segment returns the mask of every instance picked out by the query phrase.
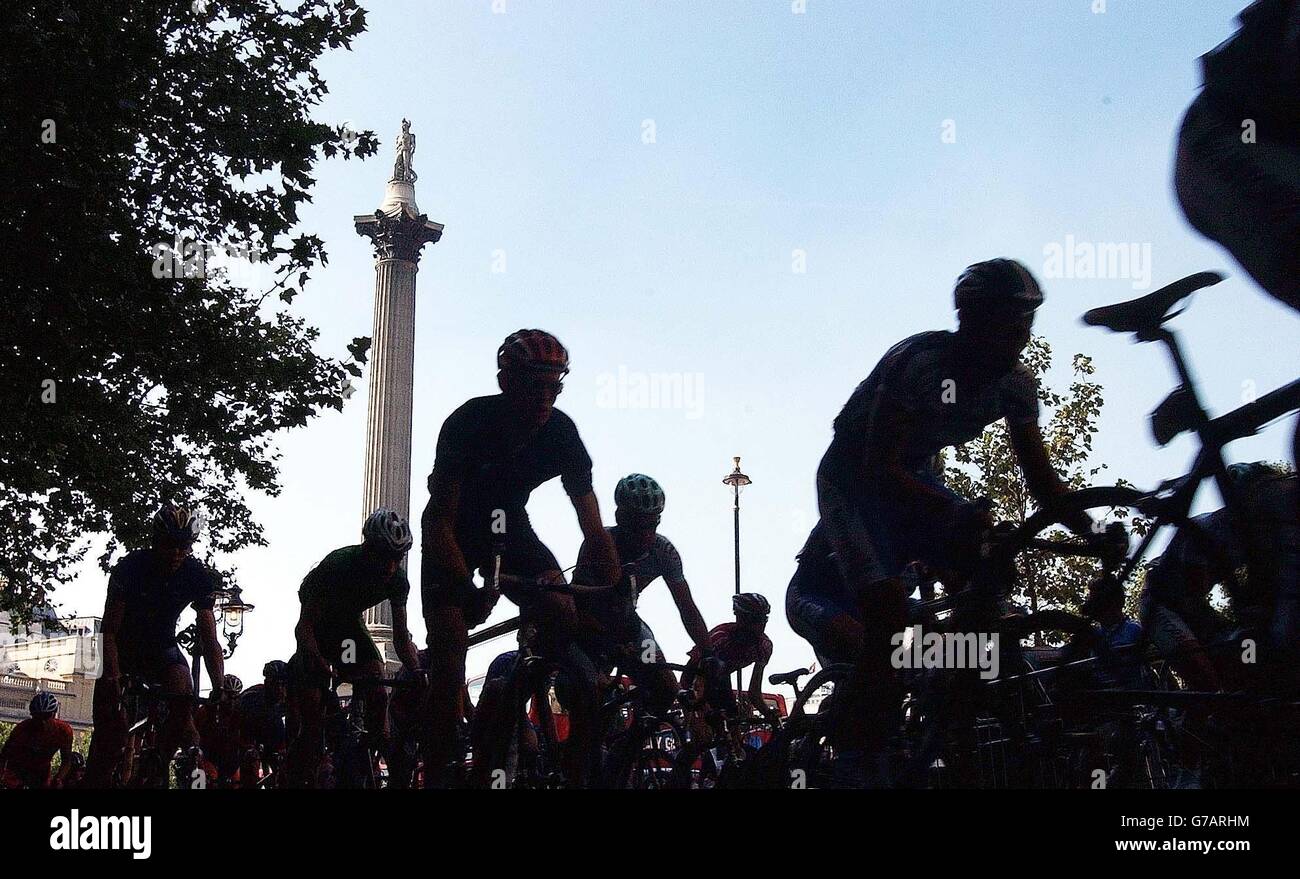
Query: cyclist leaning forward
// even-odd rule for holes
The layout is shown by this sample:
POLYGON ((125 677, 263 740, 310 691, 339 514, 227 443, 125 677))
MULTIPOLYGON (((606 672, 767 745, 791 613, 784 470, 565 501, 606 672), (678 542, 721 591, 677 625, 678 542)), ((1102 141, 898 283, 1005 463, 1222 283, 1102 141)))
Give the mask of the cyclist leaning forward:
MULTIPOLYGON (((636 472, 621 479, 615 487, 616 525, 606 529, 621 558, 627 560, 618 586, 612 591, 580 596, 577 601, 584 651, 607 673, 615 664, 638 685, 649 689, 653 703, 667 707, 675 697, 678 685, 650 628, 635 610, 640 592, 661 577, 675 602, 682 624, 697 650, 709 650, 709 632, 695 603, 684 574, 680 555, 670 540, 657 531, 667 497, 655 479, 636 472)), ((587 582, 587 572, 593 548, 585 542, 579 553, 575 580, 587 582)))
MULTIPOLYGON (((843 770, 858 782, 885 784, 884 745, 896 727, 898 695, 889 656, 890 637, 907 626, 907 604, 900 574, 914 560, 943 570, 968 571, 990 519, 982 507, 951 492, 935 475, 930 464, 941 449, 973 440, 990 424, 1005 418, 1013 449, 1029 490, 1040 504, 1067 489, 1050 464, 1038 424, 1039 400, 1035 379, 1018 358, 1029 340, 1034 313, 1044 298, 1036 281, 1023 265, 1010 259, 995 259, 968 266, 954 287, 959 329, 920 333, 892 346, 866 380, 858 386, 834 422, 834 437, 817 470, 819 520, 798 556, 799 565, 787 591, 786 613, 793 629, 812 644, 821 663, 857 662, 855 694, 864 702, 844 709, 846 723, 840 733, 843 770)), ((1070 526, 1085 533, 1091 524, 1086 514, 1070 526)))
POLYGON ((164 762, 153 781, 165 785, 167 765, 178 747, 195 742, 191 672, 176 642, 177 621, 187 605, 195 609, 199 643, 211 681, 224 681, 224 659, 217 635, 213 610, 219 575, 192 556, 192 548, 203 527, 203 519, 186 508, 165 504, 153 514, 151 547, 130 552, 116 564, 110 575, 101 631, 103 642, 103 674, 95 683, 93 698, 94 727, 83 785, 91 789, 110 786, 124 754, 128 734, 126 714, 122 705, 121 675, 136 676, 156 688, 169 707, 158 736, 158 753, 164 762))
POLYGON ((380 752, 388 753, 387 691, 366 679, 383 677, 384 660, 367 631, 362 616, 365 610, 387 600, 391 604, 394 647, 404 668, 416 675, 421 673, 418 655, 408 629, 406 603, 410 587, 400 562, 413 544, 411 529, 397 512, 382 507, 369 515, 362 527, 363 543, 332 551, 305 577, 299 590, 301 613, 295 632, 298 650, 289 661, 289 711, 299 731, 289 750, 287 768, 292 785, 314 787, 323 752, 325 699, 332 680, 359 681, 358 690, 366 696, 366 723, 380 752))
MULTIPOLYGON (((501 573, 524 578, 564 582, 559 563, 533 530, 525 508, 532 490, 558 475, 573 506, 584 538, 593 544, 594 586, 614 583, 620 568, 612 540, 603 528, 597 499, 592 489, 592 462, 570 417, 553 407, 569 368, 568 352, 554 336, 539 329, 524 329, 509 335, 497 352, 499 394, 469 400, 446 418, 438 439, 434 467, 428 481, 431 496, 422 516, 421 592, 428 635, 431 686, 426 743, 425 786, 444 786, 457 746, 469 629, 484 622, 498 597, 490 585, 477 589, 471 575, 477 568, 490 582, 495 558, 500 555, 501 573)), ((575 621, 572 599, 553 593, 525 597, 508 590, 506 596, 521 606, 521 611, 552 633, 570 632, 575 621)), ((581 783, 580 769, 572 767, 570 778, 581 783)))

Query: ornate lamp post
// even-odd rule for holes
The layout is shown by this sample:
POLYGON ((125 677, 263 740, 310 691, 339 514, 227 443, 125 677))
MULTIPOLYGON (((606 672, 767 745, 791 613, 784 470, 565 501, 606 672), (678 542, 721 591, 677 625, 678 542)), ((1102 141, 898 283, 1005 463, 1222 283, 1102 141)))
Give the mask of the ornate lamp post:
MULTIPOLYGON (((740 594, 740 524, 739 499, 742 488, 751 484, 753 480, 740 470, 740 456, 733 457, 734 469, 724 478, 723 483, 733 488, 734 555, 735 573, 735 594, 740 594)), ((736 684, 738 699, 742 689, 742 681, 741 672, 737 670, 736 679, 736 684)))
MULTIPOLYGON (((225 636, 226 644, 222 649, 223 657, 227 659, 231 658, 243 633, 244 623, 244 615, 254 609, 254 605, 244 602, 240 588, 236 586, 217 591, 214 612, 220 622, 221 634, 225 636)), ((191 671, 194 696, 198 696, 201 671, 202 654, 197 631, 197 621, 186 627, 177 634, 177 642, 191 657, 191 671)))

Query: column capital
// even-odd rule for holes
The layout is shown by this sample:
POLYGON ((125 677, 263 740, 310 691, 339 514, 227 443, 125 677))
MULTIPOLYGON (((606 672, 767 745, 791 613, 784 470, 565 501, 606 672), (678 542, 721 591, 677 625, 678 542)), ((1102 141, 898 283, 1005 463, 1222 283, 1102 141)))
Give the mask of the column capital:
POLYGON ((397 259, 418 262, 421 249, 425 244, 439 242, 444 228, 443 224, 428 220, 425 214, 413 215, 401 210, 392 214, 377 210, 372 214, 354 216, 354 227, 358 234, 371 239, 378 260, 397 259))

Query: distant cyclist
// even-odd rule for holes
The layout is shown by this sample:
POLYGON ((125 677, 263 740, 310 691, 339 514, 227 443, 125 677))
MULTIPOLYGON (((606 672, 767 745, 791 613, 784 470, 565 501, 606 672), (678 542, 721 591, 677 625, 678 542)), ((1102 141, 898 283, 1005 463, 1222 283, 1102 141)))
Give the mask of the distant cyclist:
POLYGON ((735 714, 740 708, 761 714, 776 726, 780 723, 779 711, 764 700, 762 690, 764 672, 773 652, 773 643, 764 632, 770 613, 770 603, 759 593, 743 593, 734 596, 732 602, 735 622, 723 623, 709 631, 706 649, 692 648, 681 682, 681 688, 689 690, 695 686, 697 679, 703 684, 703 696, 708 703, 719 710, 735 714), (732 687, 732 676, 753 665, 742 706, 738 705, 732 687))
POLYGON ((1236 573, 1251 560, 1234 531, 1226 508, 1194 517, 1182 527, 1147 571, 1142 601, 1143 613, 1153 645, 1163 653, 1194 690, 1217 690, 1226 683, 1212 661, 1207 647, 1230 633, 1235 625, 1210 605, 1210 594, 1215 585, 1226 587, 1237 625, 1253 623, 1259 630, 1271 632, 1277 644, 1294 651, 1297 608, 1294 595, 1285 586, 1295 582, 1297 559, 1300 554, 1300 534, 1291 512, 1297 501, 1297 476, 1260 462, 1230 465, 1227 476, 1242 500, 1248 539, 1256 543, 1255 564, 1239 579, 1236 573))
MULTIPOLYGON (((426 738, 426 786, 441 786, 447 782, 445 771, 456 752, 469 629, 485 621, 498 597, 490 588, 476 589, 471 573, 480 569, 490 580, 495 557, 500 556, 502 574, 562 582, 561 566, 534 531, 525 507, 533 489, 559 476, 585 539, 591 543, 596 578, 603 584, 616 582, 619 572, 617 553, 602 524, 598 502, 592 488, 592 462, 572 420, 554 406, 569 368, 569 353, 553 334, 529 328, 508 335, 497 353, 499 394, 471 399, 446 418, 439 435, 433 469, 428 481, 431 496, 422 516, 421 591, 430 652, 430 719, 426 738)), ((572 601, 553 594, 527 602, 526 612, 556 626, 568 626, 573 620, 572 601)))
MULTIPOLYGON (((121 705, 121 675, 132 675, 159 689, 169 708, 158 738, 158 752, 166 762, 181 745, 195 742, 191 669, 177 646, 176 631, 180 615, 187 606, 194 607, 200 648, 211 680, 224 680, 224 659, 217 635, 213 610, 219 575, 192 556, 192 548, 202 529, 202 518, 187 508, 164 504, 152 517, 152 547, 129 552, 111 571, 101 631, 103 642, 103 674, 95 683, 93 705, 95 723, 84 782, 85 787, 108 787, 123 755, 127 738, 127 719, 121 705)), ((166 773, 166 765, 157 767, 159 783, 166 773)))
POLYGON ((74 757, 73 747, 74 731, 69 724, 57 718, 59 703, 56 697, 45 691, 39 691, 29 703, 30 718, 16 725, 0 750, 0 788, 34 788, 63 787, 73 769, 74 757), (60 769, 51 780, 51 768, 53 756, 60 755, 60 769))
POLYGON ((211 783, 217 780, 230 781, 238 777, 241 766, 242 719, 240 708, 239 697, 243 690, 243 682, 237 675, 227 674, 223 679, 222 686, 213 690, 208 701, 199 706, 195 714, 195 722, 199 737, 199 743, 205 763, 204 768, 211 783))
MULTIPOLYGON (((969 266, 957 280, 954 295, 958 316, 957 332, 937 331, 917 334, 895 345, 856 389, 834 422, 834 437, 817 470, 817 488, 820 519, 800 553, 798 568, 787 590, 786 611, 792 628, 812 644, 822 664, 860 661, 858 690, 871 701, 862 710, 844 711, 845 716, 866 719, 867 727, 842 730, 842 740, 860 745, 840 749, 847 766, 855 765, 865 749, 878 754, 895 727, 898 697, 889 660, 890 637, 907 625, 907 602, 901 573, 915 560, 943 570, 969 571, 991 519, 983 507, 950 491, 931 467, 940 449, 970 441, 999 419, 1007 423, 1011 446, 1031 494, 1040 504, 1067 491, 1050 462, 1038 424, 1039 400, 1035 378, 1020 361, 1043 292, 1026 267, 1011 259, 995 259, 969 266)), ((1084 530, 1092 524, 1082 515, 1070 526, 1084 530)))
MULTIPOLYGON (((615 590, 580 596, 576 602, 587 645, 597 656, 609 658, 605 672, 615 664, 612 653, 623 648, 618 666, 639 685, 656 690, 656 698, 665 705, 673 701, 678 683, 669 668, 652 630, 636 611, 639 594, 658 579, 664 580, 686 631, 696 649, 709 650, 709 631, 696 605, 684 573, 681 557, 671 541, 657 530, 666 502, 665 492, 655 479, 635 472, 620 479, 615 488, 615 525, 606 529, 626 567, 615 590)), ((587 575, 593 550, 586 542, 580 550, 575 575, 576 581, 589 582, 587 575)))
POLYGON ((241 787, 255 787, 266 767, 284 755, 288 742, 287 715, 288 711, 287 688, 289 672, 287 663, 281 660, 271 660, 263 666, 263 681, 245 689, 239 696, 239 713, 241 720, 241 742, 243 757, 240 772, 241 787))
POLYGON ((296 784, 314 785, 322 753, 325 698, 332 680, 359 681, 358 690, 366 695, 367 725, 377 748, 384 751, 388 743, 388 702, 386 690, 366 680, 384 676, 384 659, 365 628, 363 611, 387 600, 391 604, 394 648, 404 667, 413 674, 421 674, 418 655, 408 629, 406 604, 410 586, 400 563, 414 542, 408 523, 396 512, 380 507, 368 516, 362 528, 363 543, 332 551, 305 577, 299 590, 301 611, 296 630, 298 650, 289 661, 290 691, 300 728, 290 751, 290 773, 296 784))

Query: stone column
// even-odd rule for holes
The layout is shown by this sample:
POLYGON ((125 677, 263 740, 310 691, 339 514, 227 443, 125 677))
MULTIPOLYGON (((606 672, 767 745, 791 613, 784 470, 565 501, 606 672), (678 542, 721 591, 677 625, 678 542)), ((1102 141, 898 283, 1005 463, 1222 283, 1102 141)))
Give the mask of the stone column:
MULTIPOLYGON (((367 430, 363 491, 363 517, 378 507, 391 508, 410 520, 410 503, 416 279, 422 246, 439 241, 444 227, 418 211, 414 195, 415 174, 410 164, 415 140, 404 119, 393 177, 389 180, 384 201, 374 213, 353 217, 357 233, 371 239, 376 255, 375 305, 370 365, 367 430)), ((392 613, 387 601, 365 612, 366 627, 389 664, 397 660, 392 649, 392 613)))

